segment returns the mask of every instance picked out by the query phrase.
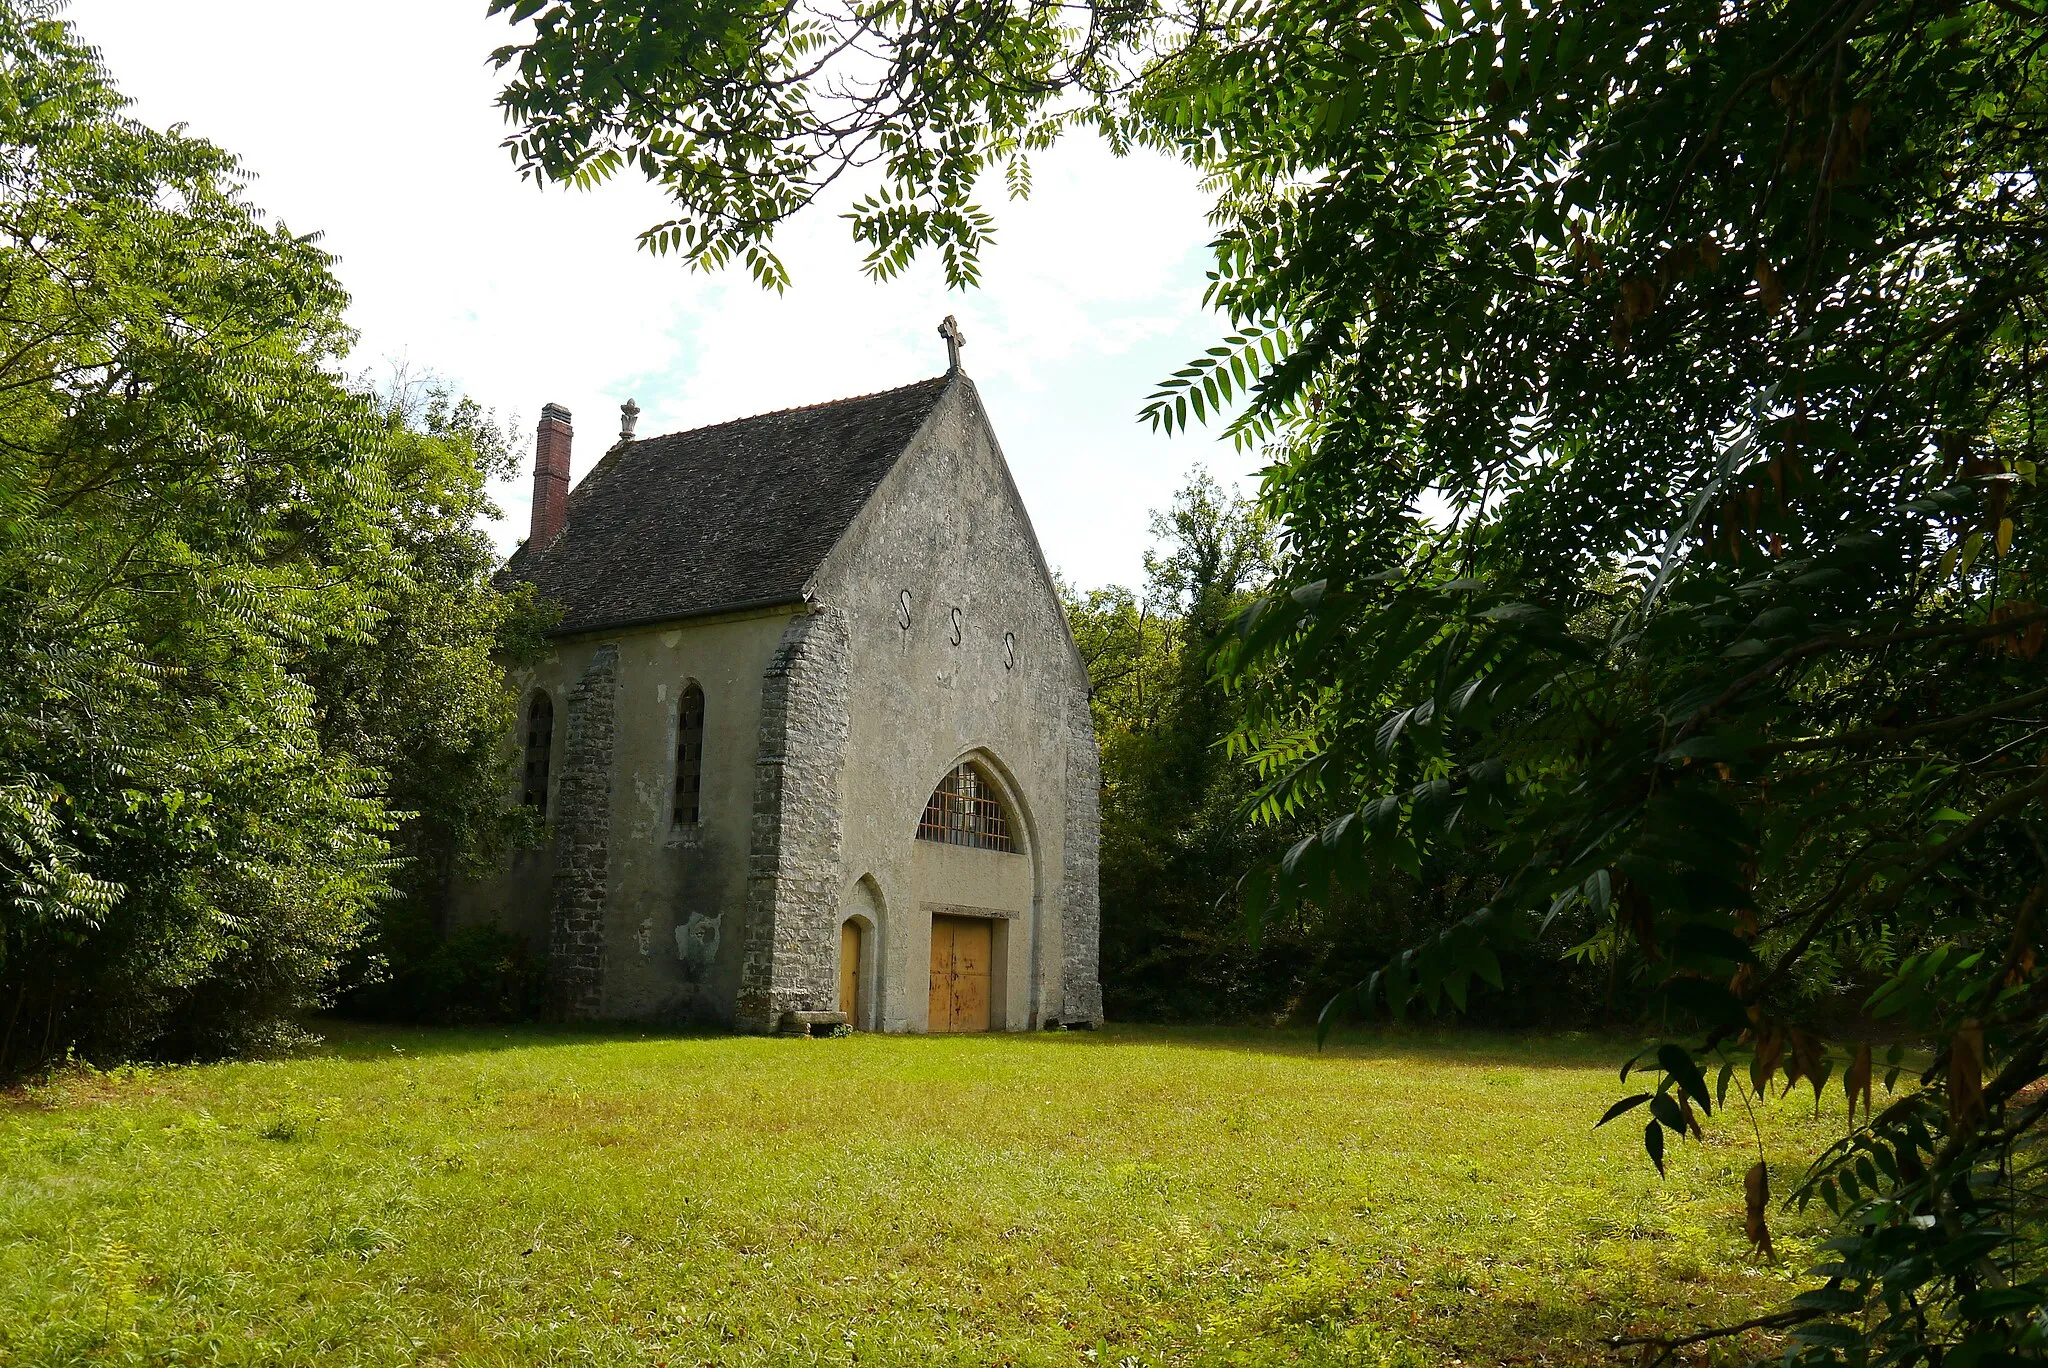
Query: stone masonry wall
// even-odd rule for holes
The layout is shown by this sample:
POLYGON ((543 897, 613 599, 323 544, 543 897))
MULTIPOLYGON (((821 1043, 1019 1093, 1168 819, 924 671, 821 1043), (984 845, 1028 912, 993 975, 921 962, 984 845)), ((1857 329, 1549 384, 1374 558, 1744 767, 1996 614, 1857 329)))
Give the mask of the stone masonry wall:
POLYGON ((849 731, 849 637, 841 612, 822 609, 793 618, 764 676, 745 928, 736 1021, 744 1029, 772 1031, 786 1011, 828 1009, 837 1000, 832 957, 836 951, 836 913, 841 873, 840 781, 849 731))
POLYGON ((853 673, 841 857, 846 878, 872 877, 881 904, 873 974, 863 982, 881 1001, 881 1030, 926 1030, 932 917, 938 905, 1010 906, 1003 896, 937 896, 930 880, 938 849, 913 838, 932 787, 963 757, 986 762, 1011 800, 1024 854, 950 850, 991 870, 1011 861, 997 883, 1020 877, 1029 884, 1028 911, 1006 924, 991 984, 991 1019, 1004 1030, 1026 1030, 1067 1015, 1067 981, 1072 976, 1080 1019, 1089 1019, 1097 1001, 1094 760, 1083 694, 1087 680, 1023 504, 971 381, 957 375, 948 393, 817 574, 813 593, 847 615, 853 673), (1081 851, 1070 850, 1069 811, 1086 825, 1081 851), (1068 731, 1078 723, 1085 753, 1077 755, 1068 731), (1070 786, 1070 759, 1086 769, 1070 786))
POLYGON ((1061 925, 1063 1004, 1056 1014, 1062 1021, 1098 1023, 1104 1018, 1099 973, 1099 877, 1100 797, 1099 756, 1086 684, 1078 686, 1067 708, 1066 824, 1064 850, 1064 912, 1061 925))
POLYGON ((581 678, 569 691, 562 768, 553 799, 555 852, 550 924, 550 969, 556 1009, 565 1020, 595 1019, 602 1013, 606 964, 606 938, 619 652, 616 644, 599 647, 581 678))

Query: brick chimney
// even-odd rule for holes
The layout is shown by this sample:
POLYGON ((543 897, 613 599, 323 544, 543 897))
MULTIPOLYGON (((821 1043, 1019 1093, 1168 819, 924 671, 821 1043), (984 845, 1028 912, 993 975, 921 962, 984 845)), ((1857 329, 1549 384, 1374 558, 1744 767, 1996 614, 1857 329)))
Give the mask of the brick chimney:
POLYGON ((571 450, 573 431, 570 412, 557 404, 544 404, 536 430, 533 502, 528 548, 533 552, 544 552, 561 530, 566 520, 566 504, 570 482, 571 450))

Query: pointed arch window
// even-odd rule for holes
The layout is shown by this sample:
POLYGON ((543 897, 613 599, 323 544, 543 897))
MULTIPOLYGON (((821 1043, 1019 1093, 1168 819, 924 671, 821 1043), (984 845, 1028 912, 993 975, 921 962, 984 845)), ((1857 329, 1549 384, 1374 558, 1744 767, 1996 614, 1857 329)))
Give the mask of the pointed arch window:
POLYGON ((700 686, 692 681, 685 684, 678 706, 674 820, 678 825, 694 825, 700 822, 705 718, 705 696, 700 686))
POLYGON ((554 711, 550 697, 544 691, 535 695, 529 706, 525 733, 522 802, 545 816, 547 811, 554 711))
POLYGON ((962 763, 944 778, 931 795, 916 834, 919 839, 1009 853, 1016 852, 1008 818, 993 786, 972 763, 962 763))

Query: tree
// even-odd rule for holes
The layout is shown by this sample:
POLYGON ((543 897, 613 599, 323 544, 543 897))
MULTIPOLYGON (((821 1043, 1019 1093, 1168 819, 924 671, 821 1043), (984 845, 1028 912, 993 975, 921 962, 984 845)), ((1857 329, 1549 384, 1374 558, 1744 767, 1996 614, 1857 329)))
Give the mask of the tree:
MULTIPOLYGON (((1257 506, 1201 475, 1180 491, 1167 511, 1154 513, 1143 595, 1121 587, 1062 594, 1091 682, 1091 706, 1102 751, 1101 956, 1106 1007, 1118 1020, 1279 1021, 1314 1015, 1333 993, 1412 941, 1484 872, 1440 861, 1425 871, 1383 869, 1341 896, 1295 902, 1284 916, 1266 918, 1249 936, 1239 886, 1246 868, 1272 862, 1335 815, 1310 803, 1262 825, 1244 820, 1258 796, 1257 776, 1232 749, 1264 691, 1263 680, 1225 680, 1213 667, 1235 619, 1272 583, 1274 527, 1257 506)), ((1598 971, 1583 964, 1565 971, 1525 975, 1470 1007, 1481 1020, 1496 1026, 1591 1024, 1586 1004, 1597 999, 1598 971)))
POLYGON ((1281 848, 1278 833, 1248 829, 1239 812, 1254 788, 1254 775, 1225 755, 1224 744, 1239 722, 1240 707, 1209 666, 1229 624, 1271 577, 1271 532, 1254 507, 1201 474, 1151 521, 1157 547, 1145 556, 1147 580, 1142 596, 1122 587, 1064 594, 1070 623, 1090 673, 1092 706, 1102 757, 1102 971, 1106 1009, 1120 1020, 1272 1019, 1293 1012, 1327 955, 1307 948, 1308 927, 1275 927, 1260 947, 1247 944, 1237 901, 1219 897, 1246 865, 1281 848))
POLYGON ((321 1002, 390 888, 400 852, 424 839, 399 803, 425 794, 392 783, 462 770, 481 726, 499 727, 489 651, 509 610, 486 595, 474 531, 483 467, 473 413, 414 427, 340 376, 346 299, 315 241, 266 224, 242 196, 243 174, 230 156, 201 141, 135 124, 95 57, 45 3, 0 4, 0 618, 0 1077, 18 1074, 73 1048, 97 1056, 235 1048, 287 1034, 298 1011, 321 1002), (422 759, 412 743, 433 734, 448 755, 422 759))
MULTIPOLYGON (((1823 1285, 1775 1318, 1807 1360, 2038 1351, 2040 1191, 1996 1182, 2040 1108, 2020 1091, 2043 1074, 2048 989, 2032 968, 2048 871, 2041 844, 2039 543, 2033 532, 2044 219, 2032 172, 2042 142, 2038 17, 2011 9, 1822 4, 1736 10, 1715 6, 1618 7, 1370 27, 1347 58, 1321 22, 1282 26, 1218 60, 1206 84, 1273 109, 1218 164, 1227 183, 1219 301, 1239 318, 1282 322, 1298 341, 1239 421, 1280 439, 1285 465, 1267 488, 1297 551, 1284 589, 1247 617, 1240 661, 1278 662, 1289 683, 1254 727, 1277 808, 1339 794, 1348 813, 1290 855, 1279 893, 1451 855, 1484 860, 1499 884, 1357 988, 1348 1005, 1397 1013, 1497 975, 1498 956, 1562 923, 1675 1033, 1646 1059, 1652 1080, 1609 1115, 1647 1108, 1643 1143, 1655 1163, 1746 1066, 1749 1083, 1839 1080, 1868 1119, 1792 1187, 1844 1221, 1823 1285), (1869 1014, 1935 1045, 1918 1087, 1869 1118, 1876 1022, 1827 1048, 1825 997, 1861 977, 1869 1014), (1282 108, 1351 68, 1364 118, 1317 124, 1282 108), (1331 169, 1305 186, 1278 182, 1282 162, 1331 169)), ((1768 1248, 1762 1155, 1749 1183, 1752 1236, 1768 1248)), ((1180 422, 1184 385, 1154 399, 1158 420, 1180 422)))
POLYGON ((1075 125, 1093 125, 1119 142, 1147 134, 1122 101, 1141 85, 1171 34, 1207 32, 1206 4, 1175 10, 1123 0, 1074 8, 1057 4, 899 0, 848 5, 739 0, 491 0, 488 13, 535 25, 528 41, 498 48, 493 60, 510 74, 499 101, 517 127, 506 143, 524 175, 587 187, 634 169, 673 197, 678 214, 643 231, 642 246, 711 269, 739 259, 759 283, 779 290, 789 279, 771 244, 776 227, 853 173, 880 166, 884 183, 859 200, 850 214, 856 239, 869 245, 867 270, 882 279, 901 271, 921 249, 938 251, 951 284, 972 284, 993 222, 976 201, 984 174, 999 169, 1011 194, 1029 193, 1029 156, 1075 125))
POLYGON ((490 928, 472 928, 451 939, 443 915, 452 878, 485 872, 508 846, 538 840, 541 826, 530 808, 506 802, 502 747, 514 727, 513 702, 500 666, 544 653, 542 629, 553 616, 524 585, 506 592, 491 582, 500 559, 481 524, 495 513, 485 482, 518 473, 518 439, 475 403, 434 378, 401 371, 375 399, 383 424, 394 497, 380 516, 393 553, 370 583, 379 616, 369 637, 332 639, 306 660, 305 674, 318 702, 321 746, 375 766, 385 807, 399 816, 388 894, 379 900, 368 935, 344 968, 342 1007, 354 1013, 427 1020, 529 1017, 541 1009, 543 972, 522 939, 490 928))
MULTIPOLYGON (((2040 1177, 2021 1147, 2048 1109, 2048 979, 2036 966, 2048 886, 2037 475, 2047 230, 2039 184, 2047 17, 2017 1, 1849 0, 1378 4, 1089 5, 1077 26, 1056 7, 698 7, 589 0, 545 6, 532 42, 505 50, 516 151, 535 174, 595 178, 632 163, 674 192, 680 217, 648 239, 707 263, 764 250, 778 218, 867 155, 885 180, 853 213, 877 274, 934 245, 961 282, 988 231, 972 183, 1077 122, 1181 152, 1218 190, 1215 302, 1236 330, 1152 396, 1151 420, 1175 428, 1242 404, 1231 430, 1274 451, 1262 498, 1281 524, 1280 580, 1242 619, 1227 665, 1259 686, 1242 740, 1264 773, 1263 816, 1338 813, 1248 890, 1279 910, 1395 868, 1422 878, 1450 863, 1481 873, 1441 903, 1434 934, 1362 981, 1336 1010, 1459 1006, 1510 954, 1556 937, 1645 999, 1672 1035, 1632 1066, 1651 1080, 1610 1112, 1641 1120, 1651 1161, 1717 1109, 1733 1080, 1841 1081, 1865 1120, 1791 1189, 1838 1212, 1843 1231, 1817 1287, 1766 1323, 1791 1332, 1797 1362, 1974 1363, 2047 1350, 2040 1177), (1866 1013, 1933 1046, 1914 1086, 1872 1116, 1873 1025, 1829 1047, 1823 1006, 1859 981, 1866 1013), (831 85, 842 62, 875 76, 850 94, 831 85), (736 135, 724 121, 740 108, 775 116, 736 135), (725 184, 746 171, 770 188, 748 199, 725 184)), ((1752 1238, 1769 1248, 1764 1156, 1746 1183, 1752 1238)))

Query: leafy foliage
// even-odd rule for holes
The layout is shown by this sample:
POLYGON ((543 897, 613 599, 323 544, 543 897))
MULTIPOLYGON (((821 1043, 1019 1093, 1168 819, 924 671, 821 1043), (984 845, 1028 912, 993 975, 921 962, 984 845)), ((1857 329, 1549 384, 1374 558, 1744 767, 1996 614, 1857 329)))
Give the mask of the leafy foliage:
POLYGON ((452 875, 485 871, 507 846, 537 840, 540 825, 530 809, 506 802, 502 747, 514 724, 501 663, 532 658, 545 649, 542 630, 553 615, 524 586, 507 594, 491 583, 497 553, 480 526, 492 509, 484 482, 516 473, 518 442, 490 415, 429 377, 402 375, 378 398, 395 496, 379 517, 393 553, 366 585, 374 594, 378 618, 370 637, 333 639, 306 661, 307 677, 320 703, 321 745, 375 765, 385 806, 404 817, 393 836, 400 861, 389 871, 390 893, 378 903, 373 936, 351 957, 344 973, 346 1010, 426 1020, 527 1019, 536 1011, 539 969, 522 950, 478 936, 443 945, 445 897, 452 875))
POLYGON ((1654 1163, 1722 1106, 1746 1038, 1752 1084, 1839 1081, 1867 1100, 1879 1029, 1936 1044, 1920 1087, 1859 1127, 1792 1191, 1836 1209, 1844 1230, 1815 1290, 1786 1310, 1803 1361, 1931 1361, 2040 1348, 2039 1198, 2012 1171, 2048 1043, 2034 953, 2048 874, 2037 818, 2048 785, 2041 726, 2036 370, 2045 255, 2032 166, 2042 145, 2039 18, 2007 8, 1812 4, 1730 11, 1718 5, 1450 12, 1332 27, 1327 13, 1278 15, 1258 38, 1218 55, 1202 92, 1168 111, 1185 138, 1206 139, 1229 107, 1218 302, 1237 317, 1282 321, 1298 338, 1236 422, 1282 442, 1268 494, 1290 535, 1289 582, 1246 616, 1237 659, 1288 679, 1253 726, 1276 812, 1340 796, 1346 812, 1281 862, 1280 900, 1453 852, 1485 861, 1499 884, 1357 986, 1349 1005, 1399 1014, 1411 1001, 1458 1003, 1507 948, 1575 927, 1579 954, 1640 985, 1676 1037, 1657 1052, 1644 1146, 1654 1163), (1812 990, 1861 982, 1875 1017, 1830 1051, 1812 990), (1307 117, 1319 89, 1346 103, 1343 119, 1307 117))
POLYGON ((1029 193, 1029 156, 1075 125, 1094 126, 1121 142, 1137 131, 1119 112, 1116 96, 1137 87, 1155 34, 1197 22, 1124 1, 1090 6, 1078 29, 1067 6, 1039 2, 893 0, 786 4, 760 0, 491 0, 489 13, 532 25, 526 41, 500 47, 494 60, 508 75, 500 103, 517 128, 505 145, 525 175, 586 187, 634 169, 672 196, 679 213, 640 234, 642 247, 711 269, 738 260, 761 285, 781 289, 789 277, 770 245, 777 224, 813 203, 850 173, 879 169, 883 183, 860 197, 848 214, 856 239, 868 245, 866 269, 879 279, 896 275, 923 249, 938 251, 951 284, 973 284, 994 224, 977 200, 980 180, 998 171, 1010 195, 1029 193))
MULTIPOLYGON (((1271 822, 1335 813, 1247 888, 1255 914, 1449 863, 1473 874, 1424 939, 1361 981, 1336 1009, 1459 1008, 1516 953, 1549 943, 1643 997, 1671 1033, 1642 1096, 1650 1160, 1719 1119, 1731 1081, 1842 1084, 1865 1118, 1789 1195, 1836 1209, 1843 1233, 1815 1288, 1782 1312, 1798 1362, 1975 1363, 2048 1351, 2041 1186, 2025 1140, 2048 1109, 2048 984, 2037 964, 2048 875, 2038 464, 2048 222, 2039 187, 2047 17, 2014 0, 1929 5, 1907 0, 1331 3, 1243 0, 1214 9, 1096 4, 1055 40, 1069 56, 1116 48, 1127 83, 1062 78, 1018 32, 891 5, 808 19, 823 50, 876 51, 894 78, 842 108, 862 136, 923 138, 927 97, 949 111, 945 158, 885 162, 891 196, 957 196, 961 170, 1018 143, 1012 97, 1183 153, 1218 191, 1216 303, 1237 331, 1151 398, 1150 420, 1174 428, 1240 405, 1230 430, 1274 450, 1263 499, 1282 527, 1281 578, 1244 616, 1226 662, 1258 707, 1236 740, 1265 778, 1258 809, 1271 822), (1933 1047, 1907 1094, 1869 1115, 1882 1036, 1933 1047), (980 40, 974 80, 901 61, 922 44, 980 40), (1846 1033, 1828 1004, 1847 991, 1867 999, 1846 1033)), ((558 108, 582 54, 547 21, 508 100, 515 115, 558 108)), ((867 214, 855 229, 900 250, 974 251, 983 229, 867 214)), ((695 222, 764 242, 770 218, 714 218, 733 201, 697 183, 678 197, 695 222)), ((771 98, 830 104, 791 58, 770 54, 771 98)), ((1751 1239, 1768 1252, 1767 1166, 1744 1183, 1751 1239)), ((606 25, 636 6, 598 1, 550 8, 606 25)), ((833 162, 796 150, 792 179, 833 162)), ((700 146, 739 146, 697 123, 700 146)))
POLYGON ((1102 970, 1106 1008, 1118 1020, 1272 1019, 1292 1014, 1315 970, 1311 940, 1328 949, 1328 937, 1312 937, 1305 926, 1274 927, 1260 947, 1248 944, 1235 902, 1217 897, 1246 865, 1274 851, 1280 835, 1248 829, 1239 816, 1253 776, 1226 758, 1221 745, 1236 725, 1239 709, 1208 665, 1232 619, 1271 576, 1271 531, 1252 506, 1199 476, 1152 523, 1159 547, 1146 556, 1147 582, 1141 595, 1123 587, 1067 595, 1068 618, 1090 673, 1092 706, 1102 757, 1102 970))
MULTIPOLYGON (((1423 875, 1385 868, 1351 896, 1294 904, 1285 917, 1269 917, 1249 935, 1239 883, 1246 868, 1273 860, 1329 818, 1328 812, 1301 811, 1280 822, 1253 826, 1242 817, 1257 792, 1256 774, 1229 754, 1228 742, 1246 719, 1246 689, 1230 689, 1211 665, 1234 620, 1271 581, 1274 528, 1255 505, 1198 474, 1154 520, 1143 594, 1122 587, 1065 593, 1067 614, 1091 677, 1091 704, 1102 752, 1101 961, 1106 1007, 1114 1020, 1283 1021, 1313 1016, 1331 994, 1422 933, 1471 876, 1466 870, 1434 865, 1423 875)), ((1471 1007, 1487 1025, 1585 1025, 1594 1022, 1600 974, 1590 965, 1524 976, 1471 1007)))
POLYGON ((422 429, 340 377, 345 299, 315 241, 266 224, 244 198, 235 160, 207 143, 135 124, 95 58, 43 4, 0 4, 0 467, 0 1076, 75 1048, 89 1054, 226 1049, 274 1038, 328 990, 408 853, 462 842, 479 809, 460 797, 433 822, 405 824, 406 803, 462 792, 482 729, 502 726, 489 653, 510 613, 481 580, 486 550, 469 524, 482 496, 476 418, 446 407, 422 429))

